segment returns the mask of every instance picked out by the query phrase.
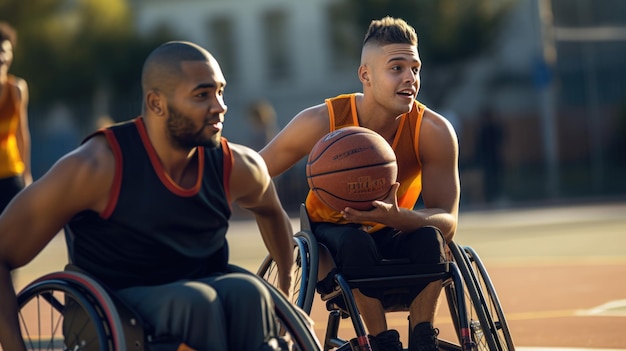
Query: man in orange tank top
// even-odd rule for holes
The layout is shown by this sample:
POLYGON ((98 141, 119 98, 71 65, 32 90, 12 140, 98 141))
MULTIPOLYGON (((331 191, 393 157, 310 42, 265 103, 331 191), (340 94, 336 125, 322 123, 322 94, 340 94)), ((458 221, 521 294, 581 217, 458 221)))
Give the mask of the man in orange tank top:
MULTIPOLYGON (((327 246, 339 270, 349 279, 349 274, 358 274, 357 267, 366 272, 368 267, 380 264, 381 258, 393 258, 408 257, 413 263, 439 263, 445 259, 444 242, 452 241, 457 225, 460 190, 458 167, 458 142, 452 126, 443 116, 415 101, 420 87, 421 62, 417 47, 417 36, 414 29, 401 19, 387 17, 372 22, 364 40, 358 76, 363 86, 362 93, 348 94, 329 99, 325 103, 305 109, 294 117, 286 127, 260 152, 267 164, 271 175, 276 176, 286 171, 309 153, 316 142, 328 132, 350 125, 366 127, 382 135, 393 147, 398 160, 399 177, 386 200, 373 202, 374 210, 363 211, 347 208, 340 212, 331 211, 310 192, 307 198, 307 208, 317 240, 327 246), (425 208, 413 209, 420 194, 425 208)), ((437 330, 433 326, 437 303, 441 288, 441 281, 436 281, 422 286, 415 286, 409 301, 410 321, 409 350, 438 350, 437 330)), ((372 340, 374 350, 402 350, 397 330, 388 330, 383 306, 377 291, 353 290, 356 301, 372 340)), ((323 267, 320 260, 321 279, 331 267, 323 267)), ((322 290, 326 275, 317 288, 322 290)))
POLYGON ((33 182, 30 170, 30 137, 27 114, 28 98, 28 87, 26 81, 7 73, 13 61, 13 57, 17 36, 16 32, 7 22, 0 22, 0 213, 12 199, 24 186, 33 182))

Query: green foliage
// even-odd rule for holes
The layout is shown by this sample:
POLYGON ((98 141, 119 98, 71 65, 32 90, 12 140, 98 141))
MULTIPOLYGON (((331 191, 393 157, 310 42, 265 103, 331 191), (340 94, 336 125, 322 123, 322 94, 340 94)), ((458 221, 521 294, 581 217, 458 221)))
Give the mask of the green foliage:
POLYGON ((402 18, 415 28, 419 38, 420 56, 429 66, 446 65, 464 61, 488 49, 495 37, 496 30, 515 0, 502 0, 498 1, 488 0, 347 0, 348 8, 357 9, 354 19, 364 35, 372 19, 378 19, 387 15, 402 18))
MULTIPOLYGON (((71 103, 92 101, 96 89, 109 89, 111 98, 125 96, 137 89, 141 67, 145 57, 152 48, 165 40, 169 40, 167 31, 163 31, 148 38, 137 37, 127 0, 0 0, 0 20, 7 20, 17 28, 19 37, 12 72, 28 80, 31 91, 31 101, 41 106, 61 100, 71 103)), ((426 66, 431 70, 464 61, 484 51, 493 41, 496 30, 513 0, 345 0, 344 6, 337 6, 337 19, 354 24, 359 29, 340 39, 357 43, 353 46, 347 45, 357 58, 360 51, 360 42, 371 20, 388 15, 402 17, 417 29, 420 42, 420 54, 426 66)))
POLYGON ((140 70, 146 55, 153 47, 167 38, 167 33, 148 38, 141 38, 136 35, 127 1, 123 0, 90 0, 70 1, 48 0, 0 0, 0 20, 9 21, 18 31, 18 42, 12 71, 29 81, 31 101, 44 106, 59 101, 74 103, 78 101, 91 101, 96 90, 103 87, 116 87, 110 92, 112 97, 127 95, 139 82, 140 70))

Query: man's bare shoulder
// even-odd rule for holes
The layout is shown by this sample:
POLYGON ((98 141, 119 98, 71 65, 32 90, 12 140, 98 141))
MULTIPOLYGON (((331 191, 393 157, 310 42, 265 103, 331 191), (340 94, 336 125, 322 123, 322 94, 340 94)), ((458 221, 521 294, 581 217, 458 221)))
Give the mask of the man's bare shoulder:
POLYGON ((298 114, 289 124, 285 129, 291 131, 290 136, 293 138, 298 139, 298 143, 304 146, 307 152, 312 146, 311 142, 315 142, 321 137, 330 131, 330 122, 328 109, 325 104, 319 104, 305 109, 298 114))
POLYGON ((325 104, 319 104, 305 109, 298 113, 260 152, 261 155, 265 160, 271 175, 274 176, 281 174, 290 168, 310 152, 315 143, 330 130, 328 111, 325 104))
POLYGON ((98 134, 90 138, 73 151, 64 157, 72 161, 76 167, 84 167, 95 172, 108 168, 114 169, 115 158, 112 150, 104 135, 98 134))
POLYGON ((442 160, 455 161, 458 156, 458 139, 451 123, 441 115, 430 109, 426 109, 423 116, 422 124, 420 130, 419 147, 420 157, 423 165, 437 159, 442 160))
POLYGON ((74 185, 74 188, 80 189, 81 194, 76 201, 84 203, 86 209, 90 209, 98 212, 104 209, 108 201, 108 196, 115 176, 116 168, 116 162, 115 157, 106 139, 103 135, 95 135, 89 139, 82 145, 59 160, 54 167, 56 171, 52 173, 55 177, 64 177, 74 185))
POLYGON ((265 163, 259 153, 247 146, 240 144, 229 142, 229 147, 232 153, 234 161, 234 167, 243 167, 246 169, 254 168, 253 169, 261 168, 265 168, 265 163))
POLYGON ((229 147, 232 153, 234 162, 230 179, 230 190, 231 200, 245 208, 253 204, 257 201, 259 195, 264 192, 271 180, 265 161, 258 152, 244 145, 229 142, 229 147))
POLYGON ((320 103, 322 104, 315 105, 307 108, 301 111, 295 118, 298 119, 304 119, 312 123, 328 125, 328 120, 329 114, 328 109, 325 103, 320 103))
POLYGON ((43 218, 52 222, 59 220, 64 223, 75 214, 84 210, 103 211, 106 207, 116 170, 115 159, 111 150, 107 147, 105 137, 95 137, 59 159, 44 175, 26 189, 30 189, 22 196, 24 203, 37 202, 32 207, 31 215, 43 218), (45 212, 45 216, 38 212, 45 212))
POLYGON ((28 98, 28 86, 27 81, 19 77, 13 76, 8 80, 9 86, 8 84, 9 88, 13 90, 20 100, 23 99, 28 98))
POLYGON ((431 136, 433 133, 441 137, 446 136, 454 137, 456 140, 456 134, 452 125, 445 117, 435 111, 431 109, 426 107, 423 115, 422 122, 422 130, 426 130, 431 136))

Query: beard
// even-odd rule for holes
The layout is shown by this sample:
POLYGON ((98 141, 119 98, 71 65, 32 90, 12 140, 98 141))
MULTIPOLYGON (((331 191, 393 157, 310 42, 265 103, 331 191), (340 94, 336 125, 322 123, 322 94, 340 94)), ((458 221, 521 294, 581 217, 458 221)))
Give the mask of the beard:
POLYGON ((176 146, 182 149, 189 149, 200 146, 202 147, 215 148, 220 144, 220 131, 207 137, 204 133, 206 125, 203 124, 199 129, 190 117, 185 115, 175 108, 171 106, 168 109, 169 115, 166 121, 166 124, 169 138, 174 144, 176 146))

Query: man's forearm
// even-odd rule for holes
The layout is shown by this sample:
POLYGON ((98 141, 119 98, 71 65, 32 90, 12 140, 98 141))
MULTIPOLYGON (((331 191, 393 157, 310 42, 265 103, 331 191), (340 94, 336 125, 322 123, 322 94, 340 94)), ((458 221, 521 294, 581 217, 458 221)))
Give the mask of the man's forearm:
POLYGON ((289 270, 293 262, 292 238, 293 232, 289 219, 286 215, 269 221, 269 227, 265 232, 267 236, 266 238, 264 234, 264 240, 269 252, 281 271, 289 270))
POLYGON ((9 269, 4 264, 0 264, 0 344, 5 351, 21 351, 26 349, 21 338, 17 313, 17 303, 9 269))

